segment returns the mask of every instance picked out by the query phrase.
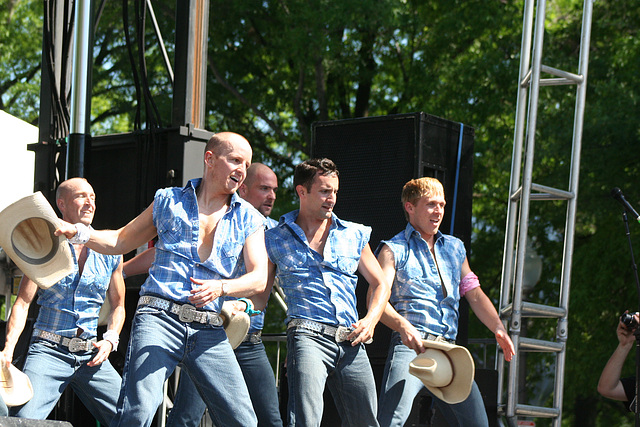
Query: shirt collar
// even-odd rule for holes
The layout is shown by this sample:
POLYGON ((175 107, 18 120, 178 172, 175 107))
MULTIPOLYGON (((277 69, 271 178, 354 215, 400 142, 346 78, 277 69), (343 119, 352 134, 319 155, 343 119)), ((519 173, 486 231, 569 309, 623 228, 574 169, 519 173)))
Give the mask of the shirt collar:
MULTIPOLYGON (((182 190, 184 192, 192 191, 195 196, 197 189, 202 182, 202 178, 193 178, 195 179, 190 179, 182 190)), ((230 202, 229 204, 231 209, 236 205, 241 203, 240 198, 235 191, 231 196, 230 202)))
MULTIPOLYGON (((407 223, 404 233, 405 238, 408 242, 414 235, 417 238, 424 240, 421 235, 411 224, 412 223, 407 223)), ((434 240, 435 243, 437 243, 442 239, 444 238, 444 234, 439 230, 438 230, 435 235, 434 240)))
MULTIPOLYGON (((289 225, 295 222, 299 214, 299 208, 286 214, 280 217, 279 224, 285 223, 289 225)), ((340 219, 333 213, 332 213, 330 230, 336 229, 342 229, 346 228, 344 221, 340 219)))

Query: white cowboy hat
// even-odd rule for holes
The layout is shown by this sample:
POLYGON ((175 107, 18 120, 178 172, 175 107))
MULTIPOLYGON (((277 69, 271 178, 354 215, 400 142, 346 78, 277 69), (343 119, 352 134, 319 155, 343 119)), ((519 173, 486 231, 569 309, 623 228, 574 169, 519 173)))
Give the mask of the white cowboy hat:
POLYGON ((11 363, 8 368, 3 362, 0 372, 0 382, 1 380, 0 395, 8 407, 23 405, 33 397, 33 390, 31 382, 27 375, 22 372, 11 363))
POLYGON ((450 344, 444 341, 422 340, 427 350, 415 358, 409 365, 409 372, 421 380, 430 392, 443 401, 450 404, 460 403, 469 396, 474 378, 475 368, 472 356, 465 347, 450 344))
POLYGON ((232 315, 232 307, 229 305, 230 301, 228 301, 223 303, 220 315, 223 317, 223 325, 231 346, 234 349, 238 347, 244 340, 248 332, 250 324, 250 319, 247 313, 243 311, 239 311, 232 315))
POLYGON ((47 289, 74 271, 74 266, 70 248, 64 236, 54 236, 54 232, 57 227, 58 219, 53 209, 41 192, 36 192, 11 204, 0 213, 0 245, 25 275, 35 282, 40 288, 47 289))

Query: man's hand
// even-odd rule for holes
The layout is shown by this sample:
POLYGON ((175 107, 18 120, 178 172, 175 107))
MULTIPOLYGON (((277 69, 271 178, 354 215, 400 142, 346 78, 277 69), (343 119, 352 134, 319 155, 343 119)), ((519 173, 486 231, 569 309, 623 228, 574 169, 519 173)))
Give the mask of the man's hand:
POLYGON ((98 349, 98 352, 91 361, 88 362, 87 365, 92 367, 97 366, 103 363, 107 359, 113 348, 111 342, 104 340, 93 343, 93 346, 98 349))
POLYGON ((356 346, 362 343, 369 343, 372 341, 374 333, 375 325, 371 320, 366 317, 359 320, 351 326, 355 329, 349 334, 347 338, 351 341, 351 346, 356 346))
POLYGON ((200 308, 213 301, 223 295, 223 283, 219 280, 205 280, 190 278, 191 281, 198 286, 190 291, 192 296, 188 297, 189 301, 197 307, 200 308))
POLYGON ((412 324, 406 322, 406 326, 399 331, 403 344, 413 350, 418 354, 420 354, 426 351, 422 341, 422 337, 420 333, 412 324))
POLYGON ((9 367, 9 366, 12 362, 12 352, 7 351, 6 347, 1 353, 0 351, 0 366, 4 366, 9 367))
POLYGON ((75 225, 67 222, 59 218, 58 223, 58 227, 53 234, 56 236, 64 235, 67 239, 71 239, 76 235, 77 229, 75 225))
MULTIPOLYGON (((631 345, 635 340, 634 332, 636 328, 630 329, 623 323, 620 321, 617 328, 616 332, 620 345, 627 346, 631 345)), ((634 313, 633 315, 636 321, 636 322, 640 322, 640 318, 638 314, 634 313)), ((628 309, 627 311, 624 313, 628 313, 628 309)))
POLYGON ((510 337, 504 328, 500 328, 495 332, 495 337, 497 342, 500 346, 503 352, 505 360, 509 363, 515 353, 515 349, 513 343, 510 338, 510 337))
POLYGON ((222 306, 223 309, 227 309, 233 315, 237 314, 239 312, 244 312, 247 307, 246 303, 242 301, 232 300, 228 300, 230 301, 225 301, 222 306))

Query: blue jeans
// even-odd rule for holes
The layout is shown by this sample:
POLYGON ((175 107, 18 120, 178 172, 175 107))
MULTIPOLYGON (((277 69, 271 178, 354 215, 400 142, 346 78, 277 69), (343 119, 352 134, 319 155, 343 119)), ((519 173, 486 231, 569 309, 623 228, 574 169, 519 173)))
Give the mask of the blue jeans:
POLYGON ((21 418, 46 419, 56 404, 65 388, 69 385, 85 406, 102 425, 108 426, 116 412, 117 392, 121 384, 120 376, 108 360, 97 366, 91 367, 86 364, 96 355, 91 352, 70 353, 66 347, 43 340, 38 340, 31 343, 24 366, 23 371, 30 378, 34 392, 34 397, 23 406, 11 408, 11 414, 21 418))
MULTIPOLYGON (((258 419, 258 427, 264 427, 273 426, 282 427, 282 422, 279 410, 279 404, 274 374, 262 343, 255 343, 245 342, 236 348, 234 352, 241 369, 255 411, 258 419)), ((180 377, 173 408, 169 414, 166 427, 195 427, 199 425, 206 407, 203 401, 189 376, 180 377)))
POLYGON ((364 345, 352 346, 350 342, 336 343, 334 339, 324 335, 309 331, 301 332, 290 328, 287 332, 287 373, 289 389, 288 408, 290 426, 320 426, 323 412, 323 394, 326 384, 331 392, 343 425, 353 427, 361 426, 366 427, 379 426, 376 417, 376 393, 374 377, 364 345))
POLYGON ((178 316, 150 306, 139 306, 136 311, 132 324, 132 328, 124 367, 122 388, 118 402, 118 412, 113 421, 114 426, 142 427, 150 425, 156 411, 163 399, 163 384, 180 362, 184 366, 184 370, 191 378, 210 411, 217 426, 256 426, 257 422, 242 374, 223 328, 193 323, 185 323, 178 320, 178 316))
MULTIPOLYGON (((399 333, 393 333, 384 372, 379 401, 378 419, 381 427, 394 426, 403 427, 410 414, 415 397, 424 387, 423 383, 416 377, 409 373, 409 364, 416 356, 415 351, 403 345, 399 333)), ((432 393, 427 391, 450 426, 488 426, 488 420, 483 400, 476 383, 474 380, 470 396, 464 401, 457 404, 448 404, 435 397, 432 393)))

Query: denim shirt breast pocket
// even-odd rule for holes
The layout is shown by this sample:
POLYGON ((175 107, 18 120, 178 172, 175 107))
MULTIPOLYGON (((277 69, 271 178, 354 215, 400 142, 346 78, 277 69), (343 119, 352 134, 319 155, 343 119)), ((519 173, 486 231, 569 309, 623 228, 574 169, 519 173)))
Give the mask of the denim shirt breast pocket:
POLYGON ((96 271, 84 270, 81 282, 85 282, 88 289, 91 295, 99 294, 104 299, 107 290, 108 290, 111 278, 111 272, 104 268, 105 266, 96 267, 96 271))
POLYGON ((332 249, 333 262, 331 262, 332 266, 340 272, 349 275, 353 275, 356 271, 358 267, 360 258, 360 254, 356 253, 353 247, 345 245, 335 245, 332 249))
POLYGON ((394 283, 394 287, 400 295, 409 296, 420 299, 429 300, 433 300, 437 298, 437 290, 434 286, 441 286, 439 278, 436 271, 435 278, 428 270, 428 265, 426 268, 418 262, 414 260, 409 260, 406 264, 404 268, 396 272, 396 279, 394 283))
POLYGON ((308 262, 312 261, 307 254, 302 252, 292 253, 284 252, 282 256, 277 261, 277 273, 280 283, 283 287, 295 287, 309 277, 309 269, 308 262))
POLYGON ((182 244, 183 245, 190 246, 192 238, 192 229, 191 224, 187 219, 176 216, 174 217, 163 219, 158 222, 157 228, 159 240, 159 243, 163 245, 168 249, 175 250, 182 244))
POLYGON ((346 255, 338 255, 336 259, 334 264, 338 271, 345 274, 352 275, 356 272, 359 264, 359 257, 357 257, 346 255))
MULTIPOLYGON (((229 275, 235 270, 237 265, 239 261, 244 261, 241 259, 242 253, 243 245, 235 242, 227 242, 220 248, 220 258, 221 266, 227 273, 229 275)), ((242 262, 243 266, 245 264, 242 262)))

